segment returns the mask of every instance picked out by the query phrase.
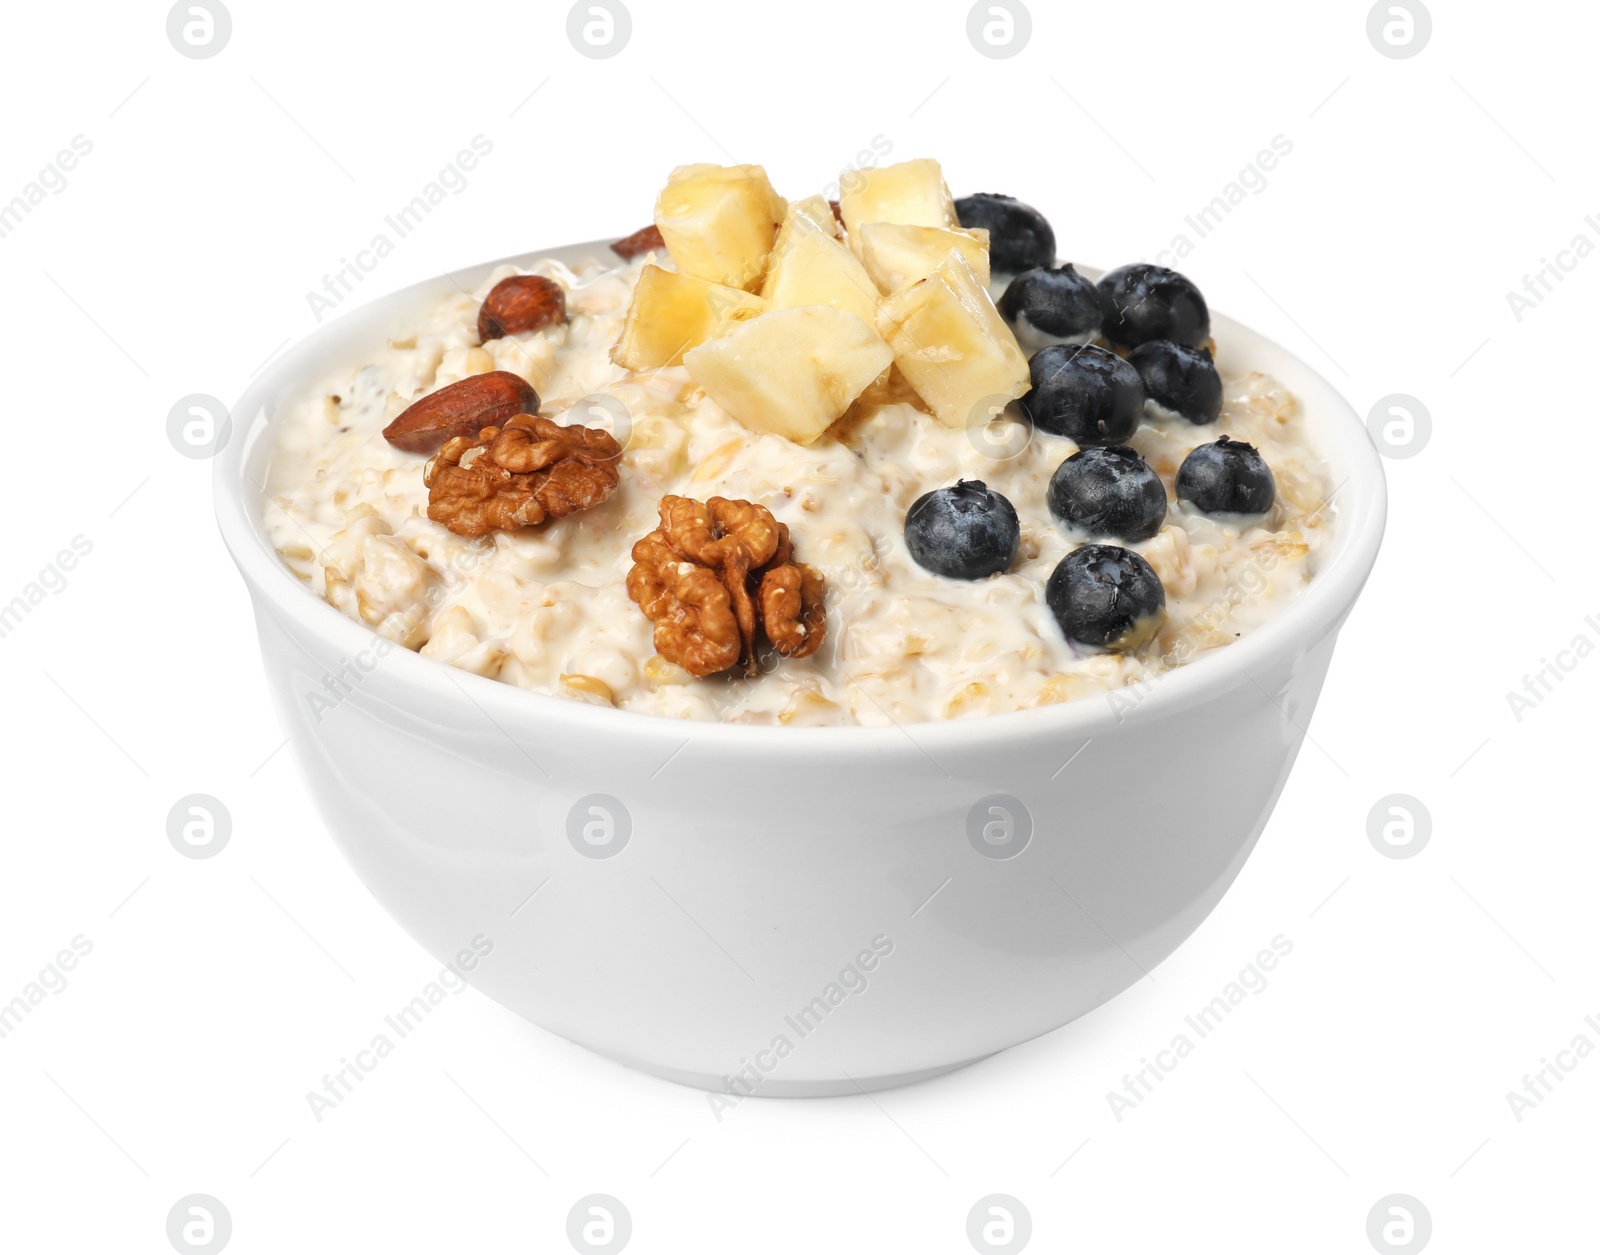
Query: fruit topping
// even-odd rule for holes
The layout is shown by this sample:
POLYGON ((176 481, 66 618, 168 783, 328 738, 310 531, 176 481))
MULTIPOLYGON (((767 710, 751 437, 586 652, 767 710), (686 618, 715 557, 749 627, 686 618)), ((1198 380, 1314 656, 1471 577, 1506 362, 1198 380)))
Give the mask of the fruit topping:
POLYGON ((1210 337, 1209 311, 1203 296, 1190 279, 1175 271, 1149 263, 1133 263, 1108 272, 1097 284, 1102 300, 1105 337, 1114 343, 1130 348, 1152 340, 1170 340, 1193 347, 1205 345, 1210 337))
POLYGON ((871 325, 875 319, 878 289, 855 254, 841 242, 839 228, 826 202, 818 196, 791 204, 771 252, 760 294, 776 309, 813 305, 830 305, 871 325))
POLYGON ((859 252, 863 265, 879 290, 888 295, 927 276, 953 250, 958 251, 985 287, 989 282, 990 263, 987 233, 889 223, 866 223, 859 228, 859 252))
POLYGON ((777 231, 786 214, 786 203, 773 189, 763 168, 755 165, 723 166, 700 164, 674 168, 656 203, 655 223, 679 272, 736 288, 753 289, 760 280, 777 231))
POLYGON ((1056 268, 1037 267, 1023 271, 1012 280, 997 303, 997 308, 1015 334, 1020 346, 1029 353, 1052 344, 1085 344, 1099 337, 1102 326, 1102 307, 1095 283, 1077 272, 1071 262, 1056 268))
POLYGON ((852 169, 841 174, 840 215, 852 245, 859 251, 859 229, 865 223, 883 222, 941 228, 960 228, 954 205, 937 160, 923 158, 872 168, 852 169))
POLYGON ((1028 362, 976 274, 958 253, 952 252, 926 277, 884 298, 878 307, 877 329, 893 350, 895 364, 935 416, 946 425, 955 428, 986 424, 992 414, 1029 389, 1028 362))
POLYGON ((735 324, 755 317, 768 308, 768 301, 742 290, 647 264, 642 269, 618 341, 611 351, 611 359, 628 370, 652 370, 680 364, 685 351, 721 334, 735 324))
POLYGON ((1051 267, 1055 261, 1055 237, 1049 222, 1037 209, 1010 196, 991 193, 979 193, 956 200, 955 208, 962 227, 988 230, 990 238, 991 264, 995 272, 1005 275, 1014 275, 1035 267, 1051 267))
POLYGON ((1072 439, 1081 446, 1121 444, 1138 428, 1145 396, 1138 372, 1127 361, 1098 346, 1053 345, 1037 351, 1028 362, 1032 387, 1021 403, 1037 429, 1072 439))
POLYGON ((1131 543, 1147 540, 1161 530, 1167 514, 1166 490, 1157 474, 1134 449, 1121 445, 1085 448, 1065 459, 1052 477, 1047 493, 1048 509, 1059 521, 1094 536, 1108 537, 1131 543))
POLYGON ((1153 568, 1138 554, 1116 545, 1088 544, 1073 551, 1057 565, 1046 585, 1046 601, 1065 636, 1073 642, 1115 651, 1132 651, 1155 637, 1165 618, 1165 591, 1153 568))
POLYGON ((1138 370, 1148 400, 1192 423, 1203 425, 1216 421, 1221 412, 1223 389, 1221 378, 1208 347, 1195 348, 1168 340, 1153 340, 1139 345, 1128 354, 1128 361, 1138 370))
POLYGON ((918 498, 907 512, 904 533, 908 549, 917 564, 939 575, 973 581, 1009 569, 1020 539, 1020 525, 1015 509, 1006 498, 979 481, 959 480, 956 484, 931 491, 918 498))
POLYGON ((857 317, 828 305, 811 305, 765 312, 688 351, 682 361, 691 378, 727 413, 753 431, 779 434, 804 445, 812 442, 837 420, 861 392, 889 367, 894 355, 877 332, 857 317))
POLYGON ((1190 452, 1178 470, 1175 485, 1177 497, 1207 514, 1260 514, 1271 508, 1275 494, 1275 479, 1266 462, 1252 445, 1224 436, 1215 442, 1198 446, 1190 452))

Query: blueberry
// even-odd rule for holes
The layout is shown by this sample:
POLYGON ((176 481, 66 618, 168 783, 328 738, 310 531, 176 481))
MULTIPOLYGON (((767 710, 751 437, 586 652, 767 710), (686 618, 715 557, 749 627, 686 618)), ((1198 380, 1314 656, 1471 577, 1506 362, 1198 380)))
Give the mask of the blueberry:
POLYGON ((1028 204, 1002 194, 979 193, 954 201, 961 227, 987 229, 990 234, 990 262, 992 272, 1011 275, 1036 267, 1048 267, 1055 263, 1055 236, 1050 224, 1040 212, 1028 204))
POLYGON ((1206 514, 1259 514, 1268 510, 1274 502, 1275 484, 1272 472, 1257 450, 1247 443, 1233 440, 1224 435, 1215 442, 1198 446, 1191 451, 1179 468, 1175 484, 1177 496, 1206 514))
POLYGON ((1066 637, 1073 642, 1119 651, 1132 650, 1154 638, 1164 621, 1166 596, 1162 584, 1152 567, 1139 554, 1115 545, 1091 544, 1076 549, 1059 563, 1046 583, 1046 602, 1066 637))
POLYGON ((1019 519, 1011 503, 980 481, 959 480, 956 484, 925 493, 912 504, 905 518, 905 538, 909 551, 919 565, 941 576, 973 580, 1006 570, 1013 561, 1020 537, 1019 519))
POLYGON ((1051 434, 1067 436, 1081 446, 1116 444, 1125 441, 1138 427, 1144 404, 1144 390, 1137 371, 1127 361, 1098 346, 1053 345, 1037 351, 1030 359, 1031 390, 1020 402, 1036 427, 1051 434))
POLYGON ((1047 491, 1048 508, 1058 520, 1096 536, 1106 536, 1132 543, 1149 539, 1161 529, 1167 514, 1167 494, 1159 477, 1136 451, 1124 445, 1083 449, 1067 458, 1054 473, 1047 491))
POLYGON ((1024 351, 1031 352, 1052 344, 1082 344, 1099 337, 1103 317, 1095 283, 1077 272, 1071 263, 1054 269, 1038 267, 1024 271, 1011 281, 996 306, 1011 327, 1024 351))
POLYGON ((1142 380, 1148 400, 1153 401, 1194 424, 1210 424, 1220 416, 1223 392, 1221 380, 1209 349, 1191 347, 1168 340, 1153 340, 1139 345, 1128 354, 1128 361, 1134 365, 1142 380))
POLYGON ((1210 336, 1209 312, 1204 298, 1192 281, 1175 271, 1146 263, 1136 263, 1115 269, 1104 276, 1097 285, 1102 302, 1106 338, 1123 346, 1136 346, 1152 340, 1170 340, 1196 348, 1207 343, 1210 336))

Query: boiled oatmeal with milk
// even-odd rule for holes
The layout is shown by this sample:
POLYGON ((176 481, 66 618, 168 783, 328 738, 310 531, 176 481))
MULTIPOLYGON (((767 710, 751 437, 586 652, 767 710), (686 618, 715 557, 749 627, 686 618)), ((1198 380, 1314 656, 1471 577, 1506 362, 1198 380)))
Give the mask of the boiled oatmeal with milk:
POLYGON ((1037 209, 1006 195, 952 197, 934 160, 847 172, 838 201, 781 198, 759 166, 680 166, 658 198, 654 224, 573 269, 553 260, 496 270, 478 291, 453 296, 297 407, 280 428, 265 517, 281 557, 319 598, 393 642, 440 662, 540 693, 673 717, 791 725, 868 724, 958 718, 1074 700, 1152 679, 1249 633, 1283 610, 1313 578, 1334 524, 1327 467, 1310 442, 1296 398, 1266 374, 1232 372, 1200 290, 1177 271, 1136 262, 1095 280, 1058 261, 1053 230, 1037 209))

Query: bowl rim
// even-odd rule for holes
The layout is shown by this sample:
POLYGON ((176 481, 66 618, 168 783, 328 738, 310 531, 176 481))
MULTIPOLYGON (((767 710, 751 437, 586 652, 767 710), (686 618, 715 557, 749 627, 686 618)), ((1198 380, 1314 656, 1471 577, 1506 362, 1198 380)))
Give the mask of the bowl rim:
MULTIPOLYGON (((1388 496, 1381 456, 1356 412, 1337 389, 1302 359, 1241 323, 1212 312, 1213 333, 1223 350, 1232 343, 1279 360, 1278 380, 1290 387, 1315 423, 1314 441, 1333 468, 1346 472, 1328 499, 1338 501, 1335 545, 1306 589, 1278 614, 1240 639, 1161 675, 1130 711, 1114 700, 1129 688, 1039 707, 970 717, 869 725, 798 727, 681 718, 597 705, 528 690, 456 668, 396 645, 380 666, 391 683, 424 699, 437 699, 441 667, 449 669, 457 694, 499 725, 534 726, 541 735, 570 730, 686 745, 691 739, 729 750, 781 744, 793 749, 841 751, 853 756, 971 745, 1011 737, 1092 737, 1133 718, 1141 722, 1208 700, 1244 682, 1255 683, 1251 670, 1274 657, 1319 640, 1342 622, 1372 570, 1384 532, 1388 496)), ((476 288, 500 265, 525 267, 537 260, 608 256, 612 238, 534 250, 458 269, 399 288, 348 309, 304 336, 261 371, 230 410, 231 438, 212 460, 214 508, 223 541, 257 604, 337 656, 353 657, 383 638, 311 593, 280 558, 267 533, 261 508, 266 489, 245 468, 277 425, 264 409, 273 393, 304 393, 328 372, 308 368, 325 342, 370 323, 372 330, 397 307, 476 288)))

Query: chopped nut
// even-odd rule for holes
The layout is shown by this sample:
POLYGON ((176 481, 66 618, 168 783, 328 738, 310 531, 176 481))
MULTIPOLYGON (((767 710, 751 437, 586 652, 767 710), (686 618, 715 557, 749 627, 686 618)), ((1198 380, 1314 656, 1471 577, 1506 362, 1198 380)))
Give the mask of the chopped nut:
POLYGON ((618 487, 620 447, 607 431, 575 425, 564 426, 546 418, 521 414, 500 426, 483 427, 475 440, 463 435, 450 440, 426 466, 423 479, 429 490, 428 517, 461 536, 474 537, 557 519, 602 503, 618 487))
POLYGON ((655 250, 665 250, 665 243, 658 227, 652 224, 612 244, 610 249, 626 260, 631 260, 640 255, 655 250))
POLYGON ((787 525, 778 523, 764 506, 715 496, 705 503, 669 494, 660 503, 661 526, 634 544, 627 584, 629 594, 655 625, 654 644, 660 656, 701 678, 743 664, 746 676, 757 673, 756 644, 762 631, 782 656, 798 658, 810 656, 820 647, 826 631, 823 578, 814 569, 792 560, 787 525))

